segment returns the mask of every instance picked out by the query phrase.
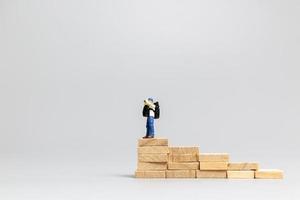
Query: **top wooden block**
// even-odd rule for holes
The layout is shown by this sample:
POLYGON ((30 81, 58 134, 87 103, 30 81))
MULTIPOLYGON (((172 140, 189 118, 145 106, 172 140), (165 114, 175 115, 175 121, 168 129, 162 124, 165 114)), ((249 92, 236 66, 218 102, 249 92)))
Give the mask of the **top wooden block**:
POLYGON ((169 147, 169 150, 170 154, 199 154, 199 148, 197 147, 169 147))
POLYGON ((145 139, 139 139, 138 142, 138 146, 141 146, 139 147, 144 146, 168 146, 168 139, 160 138, 149 138, 145 139))
POLYGON ((219 162, 223 161, 221 162, 228 162, 229 160, 229 155, 226 153, 202 153, 200 154, 199 155, 199 161, 206 162, 212 162, 214 161, 219 162))

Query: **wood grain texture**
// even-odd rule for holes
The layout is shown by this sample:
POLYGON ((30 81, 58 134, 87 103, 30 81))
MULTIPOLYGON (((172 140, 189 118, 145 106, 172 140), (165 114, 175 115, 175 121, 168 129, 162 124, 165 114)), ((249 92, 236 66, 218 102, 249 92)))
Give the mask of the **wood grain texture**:
POLYGON ((199 147, 169 147, 169 152, 172 154, 199 154, 199 147))
POLYGON ((169 153, 169 148, 166 146, 146 146, 142 147, 138 147, 138 154, 155 153, 162 154, 169 153))
POLYGON ((169 162, 168 165, 168 169, 182 170, 186 169, 184 170, 199 169, 199 162, 169 162))
POLYGON ((211 170, 209 171, 201 170, 197 170, 196 173, 196 177, 199 178, 226 178, 227 176, 227 172, 225 171, 215 171, 211 170))
POLYGON ((166 173, 166 177, 169 178, 195 178, 196 176, 196 170, 167 170, 166 173))
POLYGON ((138 142, 138 146, 141 146, 139 147, 144 146, 168 146, 168 139, 162 138, 149 138, 145 139, 139 139, 138 142))
POLYGON ((253 170, 258 170, 259 168, 259 164, 254 162, 232 162, 228 164, 228 170, 232 171, 253 170))
POLYGON ((215 161, 219 161, 228 162, 229 160, 229 154, 227 153, 200 153, 199 155, 199 159, 200 163, 202 161, 208 162, 215 161))
POLYGON ((227 168, 228 162, 200 162, 200 170, 227 170, 227 168))
POLYGON ((161 163, 151 162, 153 163, 147 162, 138 162, 137 172, 138 171, 150 171, 154 170, 152 171, 166 170, 167 168, 167 163, 161 163))
POLYGON ((283 179, 283 171, 278 169, 261 169, 257 171, 255 171, 255 178, 258 179, 283 179))
POLYGON ((141 162, 168 162, 168 154, 152 154, 148 153, 150 154, 138 154, 138 161, 141 162))
POLYGON ((248 171, 227 171, 227 178, 232 179, 254 179, 254 173, 256 173, 252 170, 248 171))
POLYGON ((135 173, 135 177, 138 178, 166 178, 166 172, 164 171, 136 171, 135 173))
POLYGON ((198 161, 198 155, 196 154, 170 154, 169 157, 169 161, 172 162, 193 162, 198 161))

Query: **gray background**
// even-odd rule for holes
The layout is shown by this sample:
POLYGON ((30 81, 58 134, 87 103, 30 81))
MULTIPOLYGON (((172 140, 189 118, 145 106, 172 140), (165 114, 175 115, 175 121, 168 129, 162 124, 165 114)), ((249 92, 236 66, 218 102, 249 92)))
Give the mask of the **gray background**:
POLYGON ((237 199, 299 199, 299 188, 300 116, 300 65, 299 56, 300 34, 300 0, 225 0, 183 1, 167 0, 137 1, 63 0, 44 1, 32 0, 0 0, 0 182, 0 198, 5 200, 18 199, 114 199, 126 197, 130 199, 184 198, 237 199), (136 141, 145 133, 145 119, 141 114, 144 99, 150 96, 161 103, 161 118, 156 123, 157 135, 169 138, 171 145, 199 146, 201 152, 229 152, 233 161, 259 161, 262 168, 279 168, 285 170, 285 179, 281 181, 199 180, 139 180, 132 178, 136 165, 136 141))

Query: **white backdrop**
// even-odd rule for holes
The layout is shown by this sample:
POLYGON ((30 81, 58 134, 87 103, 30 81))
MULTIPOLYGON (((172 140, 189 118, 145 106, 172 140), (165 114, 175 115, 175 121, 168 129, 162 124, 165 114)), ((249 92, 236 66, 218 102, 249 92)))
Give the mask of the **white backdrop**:
POLYGON ((295 0, 260 0, 150 1, 120 1, 82 0, 38 1, 0 0, 0 150, 1 154, 0 169, 0 187, 0 199, 46 199, 45 194, 51 199, 73 199, 77 197, 91 199, 116 198, 121 194, 126 194, 132 199, 166 197, 185 197, 177 188, 185 188, 186 193, 192 192, 197 197, 221 198, 232 193, 239 186, 244 198, 253 198, 250 194, 266 198, 296 198, 300 194, 295 191, 299 165, 300 127, 300 67, 299 53, 300 37, 300 2, 295 0), (211 182, 200 189, 199 182, 167 182, 168 189, 163 190, 165 182, 136 182, 131 176, 136 168, 136 140, 145 134, 145 119, 141 115, 143 100, 150 96, 161 103, 161 118, 156 123, 157 135, 169 138, 171 145, 198 145, 201 152, 229 152, 233 161, 259 161, 263 167, 285 169, 286 180, 266 186, 263 193, 258 192, 265 182, 247 185, 223 182, 211 182), (145 195, 148 189, 161 192, 145 195))

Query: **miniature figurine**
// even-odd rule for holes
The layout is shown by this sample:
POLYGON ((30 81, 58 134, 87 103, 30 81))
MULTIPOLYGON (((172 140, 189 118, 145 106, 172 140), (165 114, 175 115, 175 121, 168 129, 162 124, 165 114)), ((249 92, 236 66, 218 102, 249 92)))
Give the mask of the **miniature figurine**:
POLYGON ((146 117, 147 117, 146 128, 146 136, 142 137, 145 138, 154 138, 154 119, 158 119, 160 116, 160 112, 159 103, 157 102, 154 103, 153 99, 151 98, 146 99, 148 100, 144 100, 143 116, 146 117))

